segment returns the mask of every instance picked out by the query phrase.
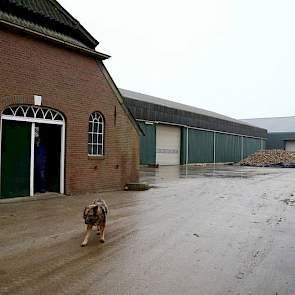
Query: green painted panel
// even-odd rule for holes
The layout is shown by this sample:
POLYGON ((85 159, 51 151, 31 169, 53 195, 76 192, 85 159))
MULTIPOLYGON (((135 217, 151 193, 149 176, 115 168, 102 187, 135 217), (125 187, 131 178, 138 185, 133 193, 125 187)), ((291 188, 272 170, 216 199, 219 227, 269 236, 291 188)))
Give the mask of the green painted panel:
POLYGON ((243 143, 244 141, 243 148, 243 158, 245 158, 250 155, 256 152, 256 151, 261 149, 261 139, 251 138, 246 138, 244 137, 243 143))
POLYGON ((30 193, 30 167, 31 145, 31 123, 20 122, 3 120, 2 130, 1 167, 1 198, 28 196, 30 193))
POLYGON ((155 125, 147 124, 143 122, 139 122, 139 124, 144 133, 145 134, 140 136, 140 164, 143 165, 155 164, 156 162, 156 132, 155 125))
POLYGON ((180 155, 180 164, 182 165, 186 164, 186 145, 187 141, 186 140, 187 132, 187 128, 183 127, 181 127, 181 138, 180 155))
POLYGON ((216 134, 216 163, 238 162, 241 160, 241 138, 240 136, 217 133, 216 134))
POLYGON ((262 140, 262 144, 261 149, 264 149, 262 150, 266 149, 266 140, 262 140))
POLYGON ((295 132, 278 132, 276 133, 269 133, 268 135, 268 139, 266 143, 266 148, 269 149, 285 149, 285 141, 286 139, 290 139, 295 140, 295 132))
POLYGON ((213 149, 214 141, 214 134, 213 132, 197 130, 193 129, 189 129, 189 141, 188 139, 189 145, 188 153, 189 155, 188 162, 191 163, 213 163, 214 161, 214 147, 213 149))

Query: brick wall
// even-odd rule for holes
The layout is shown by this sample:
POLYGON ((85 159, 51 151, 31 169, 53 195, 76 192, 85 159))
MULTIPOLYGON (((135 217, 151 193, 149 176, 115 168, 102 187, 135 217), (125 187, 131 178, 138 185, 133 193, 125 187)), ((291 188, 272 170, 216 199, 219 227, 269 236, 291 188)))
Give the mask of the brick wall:
POLYGON ((63 113, 66 119, 65 190, 67 194, 82 192, 91 192, 116 189, 122 189, 125 183, 137 180, 139 172, 139 138, 135 129, 116 97, 100 69, 95 59, 59 46, 28 35, 0 28, 0 111, 13 104, 33 104, 33 94, 42 95, 42 105, 53 108, 63 113), (103 158, 88 157, 87 149, 88 133, 88 122, 89 116, 94 110, 102 113, 105 119, 105 154, 103 158))

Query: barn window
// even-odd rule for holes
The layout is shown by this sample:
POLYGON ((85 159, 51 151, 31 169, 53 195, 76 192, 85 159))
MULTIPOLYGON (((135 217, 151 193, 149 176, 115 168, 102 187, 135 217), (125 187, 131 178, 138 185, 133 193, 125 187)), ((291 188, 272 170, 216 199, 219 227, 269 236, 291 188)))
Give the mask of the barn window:
POLYGON ((88 140, 88 155, 95 155, 93 156, 99 155, 103 155, 104 153, 104 119, 102 115, 98 112, 95 112, 90 115, 89 119, 88 140))

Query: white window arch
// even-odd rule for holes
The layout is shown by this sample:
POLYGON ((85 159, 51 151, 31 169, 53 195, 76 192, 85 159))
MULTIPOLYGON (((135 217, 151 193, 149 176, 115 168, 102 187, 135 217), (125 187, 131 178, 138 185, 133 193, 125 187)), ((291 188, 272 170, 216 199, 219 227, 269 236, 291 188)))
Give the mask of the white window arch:
POLYGON ((48 108, 41 107, 28 105, 18 105, 16 106, 10 106, 5 109, 2 114, 7 119, 11 119, 16 120, 18 117, 18 120, 27 121, 36 121, 34 122, 43 121, 53 121, 52 123, 56 124, 63 123, 64 119, 62 114, 55 110, 48 108))
POLYGON ((95 156, 103 155, 104 153, 104 119, 101 113, 97 112, 93 112, 90 116, 89 118, 88 139, 88 155, 95 156))

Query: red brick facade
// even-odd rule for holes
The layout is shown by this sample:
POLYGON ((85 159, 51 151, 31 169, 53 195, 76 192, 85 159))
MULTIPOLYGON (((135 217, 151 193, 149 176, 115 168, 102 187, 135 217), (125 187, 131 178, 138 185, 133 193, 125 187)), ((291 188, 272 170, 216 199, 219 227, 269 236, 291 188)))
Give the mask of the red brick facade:
POLYGON ((34 104, 33 95, 39 95, 43 97, 42 106, 53 108, 63 113, 66 120, 65 179, 65 190, 66 194, 82 192, 94 192, 104 190, 122 189, 125 183, 138 180, 139 170, 139 137, 137 131, 119 102, 109 83, 105 77, 96 59, 35 37, 3 28, 0 28, 0 98, 1 96, 0 107, 1 113, 8 105, 19 104, 34 104), (105 155, 101 157, 88 157, 87 148, 89 115, 95 111, 102 113, 105 119, 105 155))

